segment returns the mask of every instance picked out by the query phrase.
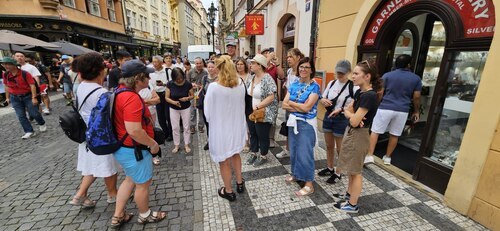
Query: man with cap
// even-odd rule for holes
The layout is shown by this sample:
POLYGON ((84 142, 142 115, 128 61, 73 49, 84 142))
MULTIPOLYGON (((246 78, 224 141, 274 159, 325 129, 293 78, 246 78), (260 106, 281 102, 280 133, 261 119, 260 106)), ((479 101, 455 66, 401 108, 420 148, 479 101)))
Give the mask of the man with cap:
POLYGON ((120 70, 121 65, 127 61, 132 59, 132 55, 128 52, 124 50, 120 50, 116 52, 117 64, 117 66, 115 66, 109 71, 108 80, 108 86, 109 90, 113 90, 114 88, 118 87, 118 81, 121 77, 121 68, 120 70))
POLYGON ((230 56, 232 61, 235 62, 237 62, 238 56, 236 54, 236 43, 232 42, 230 42, 226 44, 226 51, 227 55, 229 55, 230 56))
POLYGON ((39 128, 40 132, 45 132, 47 128, 44 120, 38 109, 38 102, 36 94, 35 81, 30 73, 22 70, 17 67, 17 61, 6 56, 1 62, 6 71, 3 75, 6 93, 6 102, 11 104, 14 109, 23 129, 25 133, 21 138, 23 139, 27 139, 35 135, 35 133, 31 124, 26 116, 26 111, 28 111, 29 115, 34 118, 40 127, 39 128))
POLYGON ((59 76, 57 82, 61 83, 62 80, 64 95, 67 101, 67 106, 72 105, 72 101, 73 83, 71 78, 69 74, 69 70, 71 69, 71 61, 70 56, 66 55, 62 55, 61 59, 63 61, 62 62, 60 66, 60 71, 59 76))

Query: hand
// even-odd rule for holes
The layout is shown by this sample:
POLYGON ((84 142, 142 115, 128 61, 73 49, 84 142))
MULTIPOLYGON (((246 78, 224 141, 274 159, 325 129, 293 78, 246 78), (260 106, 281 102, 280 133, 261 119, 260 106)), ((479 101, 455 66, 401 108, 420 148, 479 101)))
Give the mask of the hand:
POLYGON ((257 106, 253 106, 253 110, 256 111, 254 110, 258 110, 257 106))
POLYGON ((5 100, 6 103, 10 105, 10 99, 7 97, 5 100))
POLYGON ((342 108, 340 108, 333 110, 328 116, 329 118, 337 116, 342 110, 340 109, 342 108))
POLYGON ((36 105, 34 106, 38 105, 38 100, 36 98, 32 98, 32 101, 33 105, 36 105))
POLYGON ((355 102, 351 102, 350 104, 345 107, 344 106, 344 111, 348 111, 352 113, 354 113, 353 103, 355 102))
POLYGON ((321 99, 320 101, 324 107, 328 107, 332 106, 332 102, 329 100, 325 98, 321 99))
POLYGON ((180 100, 178 101, 182 102, 186 102, 186 97, 183 97, 178 99, 180 100))
POLYGON ((366 120, 366 118, 365 116, 361 122, 360 120, 359 127, 362 128, 364 127, 364 120, 366 120))
POLYGON ((181 107, 181 103, 178 101, 174 101, 174 105, 180 108, 181 107))
POLYGON ((157 154, 159 151, 159 146, 157 142, 156 144, 156 140, 154 145, 150 147, 150 150, 151 154, 157 154))
POLYGON ((419 112, 415 112, 413 113, 411 118, 413 123, 419 122, 418 121, 420 117, 420 116, 419 112))

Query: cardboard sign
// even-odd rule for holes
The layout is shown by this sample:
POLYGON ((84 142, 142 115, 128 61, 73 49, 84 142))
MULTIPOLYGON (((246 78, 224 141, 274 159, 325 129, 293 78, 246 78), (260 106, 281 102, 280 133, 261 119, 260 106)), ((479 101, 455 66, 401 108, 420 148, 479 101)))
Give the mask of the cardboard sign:
POLYGON ((245 29, 246 35, 263 35, 264 33, 264 15, 262 14, 247 14, 245 17, 245 29))

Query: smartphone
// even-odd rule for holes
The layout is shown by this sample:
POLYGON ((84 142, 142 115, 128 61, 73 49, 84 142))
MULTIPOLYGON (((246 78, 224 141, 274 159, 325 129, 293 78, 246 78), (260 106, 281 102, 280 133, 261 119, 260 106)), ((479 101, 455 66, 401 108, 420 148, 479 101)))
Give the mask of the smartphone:
POLYGON ((163 84, 161 80, 156 80, 156 82, 157 86, 161 86, 163 84))

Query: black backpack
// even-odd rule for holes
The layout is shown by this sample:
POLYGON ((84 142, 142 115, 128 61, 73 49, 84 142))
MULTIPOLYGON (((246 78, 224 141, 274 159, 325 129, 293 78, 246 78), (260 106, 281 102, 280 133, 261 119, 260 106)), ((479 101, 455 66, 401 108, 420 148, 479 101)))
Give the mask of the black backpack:
POLYGON ((78 105, 78 99, 76 99, 76 106, 72 106, 73 110, 66 112, 59 117, 59 123, 66 136, 72 140, 78 143, 83 143, 86 139, 86 133, 87 127, 83 119, 79 113, 79 111, 91 94, 92 94, 96 91, 102 87, 98 87, 90 92, 85 98, 79 108, 78 105))

